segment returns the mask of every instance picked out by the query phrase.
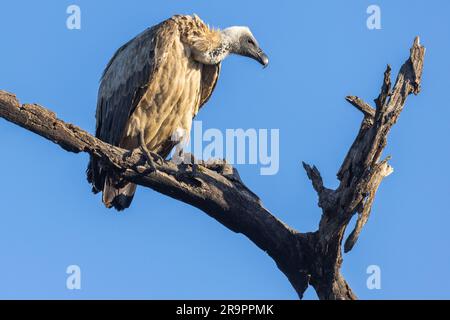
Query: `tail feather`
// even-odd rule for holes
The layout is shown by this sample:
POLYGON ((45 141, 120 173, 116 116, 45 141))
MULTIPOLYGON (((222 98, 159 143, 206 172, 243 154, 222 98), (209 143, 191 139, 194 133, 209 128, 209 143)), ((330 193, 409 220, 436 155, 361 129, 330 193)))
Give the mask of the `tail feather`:
POLYGON ((124 209, 129 208, 133 199, 136 189, 136 185, 132 183, 128 183, 120 187, 121 188, 116 187, 117 182, 110 177, 106 177, 103 192, 102 200, 104 204, 108 209, 113 207, 119 211, 123 211, 124 209))
POLYGON ((130 183, 122 184, 118 188, 118 181, 111 176, 107 174, 106 170, 104 170, 96 159, 91 158, 87 171, 87 181, 93 185, 92 191, 95 193, 103 192, 102 200, 107 208, 115 208, 118 212, 130 207, 132 201, 136 190, 137 185, 130 183))

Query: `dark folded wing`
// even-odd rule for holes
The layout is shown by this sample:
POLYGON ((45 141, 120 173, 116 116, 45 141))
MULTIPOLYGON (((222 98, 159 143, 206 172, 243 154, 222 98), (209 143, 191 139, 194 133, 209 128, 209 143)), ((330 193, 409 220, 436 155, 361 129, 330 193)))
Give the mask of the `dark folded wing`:
POLYGON ((214 65, 203 65, 201 83, 201 97, 200 102, 199 109, 208 101, 212 93, 215 88, 220 72, 221 67, 221 63, 214 65))
POLYGON ((106 142, 115 145, 119 145, 124 133, 127 122, 161 65, 163 65, 173 42, 179 34, 176 25, 172 20, 166 20, 160 24, 148 29, 118 49, 108 64, 102 77, 98 97, 96 119, 96 136, 106 142))

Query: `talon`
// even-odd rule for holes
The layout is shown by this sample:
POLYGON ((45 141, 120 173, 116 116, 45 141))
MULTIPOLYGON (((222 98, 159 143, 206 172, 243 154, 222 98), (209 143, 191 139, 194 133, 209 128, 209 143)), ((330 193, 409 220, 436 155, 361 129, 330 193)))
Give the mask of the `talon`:
POLYGON ((160 156, 156 154, 152 154, 148 149, 145 143, 144 134, 142 130, 139 137, 139 138, 142 151, 146 157, 147 163, 150 167, 150 173, 156 172, 157 171, 154 160, 153 159, 153 155, 155 155, 155 157, 159 157, 160 156))
POLYGON ((154 160, 152 155, 148 150, 144 150, 144 148, 142 148, 142 150, 146 158, 146 161, 147 163, 150 167, 150 172, 155 172, 157 171, 154 160))
POLYGON ((163 165, 163 164, 165 160, 165 159, 158 154, 156 153, 150 153, 152 154, 155 159, 156 157, 156 163, 161 164, 159 165, 163 165))

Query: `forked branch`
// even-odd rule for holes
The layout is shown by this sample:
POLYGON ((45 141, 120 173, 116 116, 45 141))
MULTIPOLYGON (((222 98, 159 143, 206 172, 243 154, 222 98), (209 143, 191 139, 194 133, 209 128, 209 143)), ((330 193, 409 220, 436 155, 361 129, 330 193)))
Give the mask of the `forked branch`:
POLYGON ((52 112, 36 104, 20 104, 14 95, 0 90, 0 116, 57 144, 66 150, 75 153, 86 152, 95 157, 126 180, 151 189, 198 208, 231 230, 245 235, 274 260, 279 268, 287 277, 301 299, 308 285, 313 285, 320 299, 357 299, 340 272, 342 261, 341 247, 345 230, 352 217, 358 215, 357 224, 344 245, 346 253, 352 249, 369 217, 376 192, 382 180, 393 171, 386 160, 380 160, 388 134, 403 109, 408 95, 419 94, 425 49, 417 37, 411 49, 410 57, 401 68, 394 86, 391 91, 390 66, 386 70, 380 94, 375 101, 376 110, 358 97, 350 96, 346 100, 363 113, 363 120, 358 134, 337 175, 340 183, 336 191, 325 187, 319 170, 304 163, 304 167, 319 197, 319 206, 323 209, 318 231, 307 233, 300 233, 279 220, 266 209, 259 198, 245 186, 235 169, 223 162, 204 164, 197 170, 186 164, 177 165, 169 161, 156 165, 157 172, 151 173, 144 155, 138 151, 132 153, 101 141, 80 128, 62 121, 52 112))

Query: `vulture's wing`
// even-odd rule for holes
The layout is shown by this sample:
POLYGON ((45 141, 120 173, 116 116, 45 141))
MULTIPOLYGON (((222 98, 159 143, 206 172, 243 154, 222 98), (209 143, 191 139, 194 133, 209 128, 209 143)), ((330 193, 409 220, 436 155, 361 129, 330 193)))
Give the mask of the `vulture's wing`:
POLYGON ((214 65, 203 65, 201 83, 201 97, 200 102, 199 109, 208 101, 217 83, 221 68, 221 63, 214 65))
POLYGON ((96 136, 102 140, 113 145, 119 145, 123 135, 127 121, 139 102, 146 90, 148 84, 151 82, 159 67, 164 64, 165 60, 168 55, 166 51, 170 49, 177 36, 178 31, 176 25, 173 21, 167 20, 157 25, 148 29, 127 43, 118 50, 108 64, 102 77, 98 97, 96 118, 97 122, 96 136))

